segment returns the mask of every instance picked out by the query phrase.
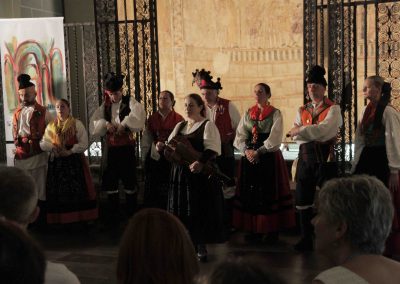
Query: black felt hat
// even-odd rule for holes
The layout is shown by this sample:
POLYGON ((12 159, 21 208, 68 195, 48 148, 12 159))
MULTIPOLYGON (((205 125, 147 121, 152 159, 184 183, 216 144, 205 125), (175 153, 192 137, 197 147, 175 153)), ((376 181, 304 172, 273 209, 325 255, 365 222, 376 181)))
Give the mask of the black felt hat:
POLYGON ((104 86, 106 90, 113 92, 117 91, 121 89, 123 85, 123 81, 125 76, 121 74, 116 74, 113 72, 108 72, 104 77, 104 86))
POLYGON ((25 73, 21 74, 17 77, 17 78, 19 85, 19 90, 22 89, 29 88, 27 87, 36 86, 30 81, 31 79, 31 77, 27 74, 23 74, 25 73))
POLYGON ((306 82, 309 83, 313 83, 322 85, 326 87, 327 86, 327 82, 324 76, 326 73, 324 67, 318 65, 314 65, 308 72, 306 82))

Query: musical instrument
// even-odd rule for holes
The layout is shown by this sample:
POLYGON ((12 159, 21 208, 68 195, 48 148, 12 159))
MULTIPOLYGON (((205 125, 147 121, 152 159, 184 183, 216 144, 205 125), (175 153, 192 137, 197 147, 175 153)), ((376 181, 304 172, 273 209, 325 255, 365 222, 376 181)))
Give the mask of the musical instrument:
MULTIPOLYGON (((202 155, 201 153, 194 149, 188 139, 182 136, 176 136, 167 143, 166 142, 164 153, 165 158, 171 162, 179 164, 188 166, 194 162, 199 160, 202 155)), ((220 171, 216 164, 209 161, 203 164, 201 173, 209 177, 215 177, 221 181, 226 183, 232 180, 229 177, 220 171)))

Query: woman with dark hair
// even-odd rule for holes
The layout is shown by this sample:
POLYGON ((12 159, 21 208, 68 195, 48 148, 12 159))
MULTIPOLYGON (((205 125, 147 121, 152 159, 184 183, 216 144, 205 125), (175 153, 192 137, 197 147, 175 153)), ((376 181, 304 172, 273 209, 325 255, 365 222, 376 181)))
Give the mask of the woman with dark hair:
MULTIPOLYGON (((195 94, 190 94, 185 99, 185 112, 188 119, 177 124, 168 139, 169 145, 179 139, 183 139, 188 143, 191 148, 199 154, 197 158, 190 162, 183 160, 172 165, 171 176, 168 198, 168 211, 174 214, 181 220, 188 230, 193 242, 196 246, 198 256, 201 261, 207 261, 207 252, 205 244, 225 241, 223 221, 223 201, 222 184, 215 177, 204 173, 204 169, 211 163, 215 163, 215 156, 220 155, 221 147, 220 136, 216 125, 205 118, 205 106, 203 101, 199 95, 195 94)), ((166 147, 166 153, 171 157, 170 147, 166 147)), ((171 155, 179 156, 181 154, 175 152, 171 155)))
POLYGON ((61 99, 56 102, 56 110, 57 116, 55 120, 47 125, 43 138, 40 144, 41 149, 50 153, 46 186, 47 216, 47 223, 51 224, 58 223, 62 224, 83 221, 89 221, 97 219, 98 215, 98 211, 96 197, 96 193, 86 158, 83 153, 88 147, 88 139, 86 130, 81 121, 76 119, 70 115, 70 104, 66 99, 61 99))
POLYGON ((368 104, 364 109, 356 131, 355 144, 355 156, 352 170, 354 174, 366 174, 375 176, 383 182, 391 191, 395 209, 395 216, 391 234, 388 239, 386 253, 400 255, 400 225, 399 221, 400 213, 399 173, 400 167, 400 116, 398 111, 390 104, 391 90, 391 86, 381 76, 370 76, 365 81, 363 90, 364 98, 368 100, 368 104))
POLYGON ((171 165, 164 157, 162 145, 167 139, 178 122, 182 121, 183 117, 174 111, 173 107, 175 103, 173 92, 166 90, 159 93, 158 104, 158 111, 154 113, 148 118, 146 128, 143 134, 141 149, 142 151, 142 157, 145 158, 145 184, 144 203, 145 207, 156 207, 166 209, 167 205, 167 200, 169 180, 171 165))
POLYGON ((270 242, 277 241, 279 231, 295 226, 294 211, 287 170, 280 148, 283 134, 283 125, 281 112, 270 104, 271 90, 267 84, 259 83, 254 88, 255 105, 246 111, 237 128, 234 146, 242 153, 241 170, 239 181, 239 190, 233 216, 233 226, 252 233, 246 237, 248 241, 258 241, 266 236, 266 240, 270 242))
POLYGON ((46 263, 44 254, 42 250, 35 241, 28 236, 24 231, 12 223, 0 220, 0 283, 25 284, 25 283, 36 284, 43 284, 45 280, 45 275, 46 263))
POLYGON ((315 233, 315 250, 329 258, 336 266, 322 272, 313 280, 314 284, 324 284, 336 283, 345 284, 356 283, 360 284, 375 283, 382 283, 389 284, 400 283, 400 263, 385 257, 381 255, 385 248, 385 241, 390 232, 393 216, 393 208, 389 191, 381 181, 374 177, 365 175, 361 175, 348 178, 341 178, 333 179, 325 183, 319 193, 316 204, 317 214, 312 220, 315 233))
POLYGON ((117 273, 118 283, 123 284, 134 284, 145 283, 184 284, 193 283, 194 278, 199 271, 199 267, 194 248, 186 229, 176 217, 161 209, 150 208, 141 210, 131 218, 125 231, 120 244, 117 267, 117 273))

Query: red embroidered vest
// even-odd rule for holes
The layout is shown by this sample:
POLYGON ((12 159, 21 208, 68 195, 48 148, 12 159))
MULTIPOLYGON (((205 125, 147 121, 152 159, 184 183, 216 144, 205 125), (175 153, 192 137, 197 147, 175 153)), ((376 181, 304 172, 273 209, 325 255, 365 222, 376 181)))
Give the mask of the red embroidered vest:
POLYGON ((221 142, 222 144, 231 143, 233 140, 235 136, 235 131, 233 130, 230 116, 229 111, 229 100, 221 98, 218 98, 217 107, 215 118, 215 123, 220 133, 221 138, 221 142))
POLYGON ((42 152, 39 143, 43 136, 46 126, 45 116, 46 114, 46 108, 42 106, 35 101, 34 110, 30 119, 30 135, 23 137, 18 135, 20 114, 22 110, 21 106, 18 107, 13 116, 13 133, 14 143, 16 146, 15 159, 26 159, 42 152))

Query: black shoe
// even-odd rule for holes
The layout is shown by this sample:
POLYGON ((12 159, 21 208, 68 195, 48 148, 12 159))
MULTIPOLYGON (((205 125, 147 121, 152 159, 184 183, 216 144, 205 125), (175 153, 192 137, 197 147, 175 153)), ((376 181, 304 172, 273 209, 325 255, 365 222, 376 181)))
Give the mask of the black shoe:
POLYGON ((294 249, 300 252, 309 252, 314 250, 313 241, 313 239, 311 238, 302 238, 298 243, 294 245, 294 249))
POLYGON ((206 247, 206 245, 202 244, 204 245, 197 245, 197 257, 200 262, 207 262, 208 254, 206 247))

